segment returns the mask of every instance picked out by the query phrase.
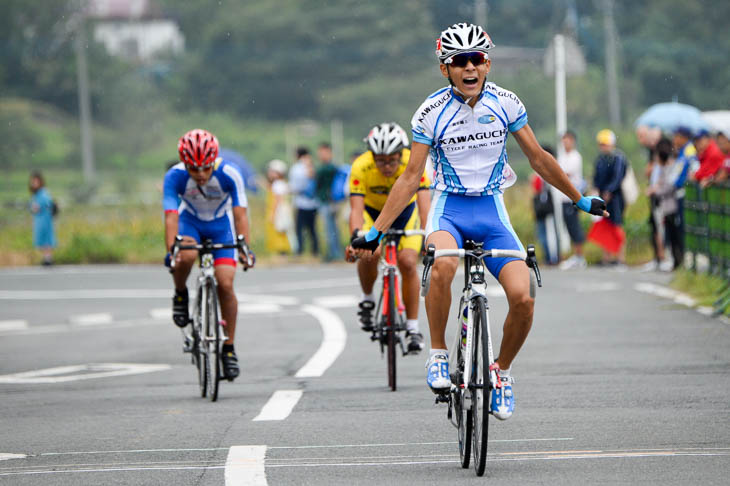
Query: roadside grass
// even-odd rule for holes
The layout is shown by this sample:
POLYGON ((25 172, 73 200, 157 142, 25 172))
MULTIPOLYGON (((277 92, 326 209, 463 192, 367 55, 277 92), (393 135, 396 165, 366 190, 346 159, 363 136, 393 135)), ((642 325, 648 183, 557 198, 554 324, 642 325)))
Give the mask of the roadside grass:
MULTIPOLYGON (((697 301, 698 305, 703 306, 712 306, 724 288, 726 284, 725 280, 718 276, 701 273, 696 273, 690 270, 682 269, 676 271, 670 285, 673 288, 689 295, 697 301)), ((725 314, 730 316, 730 309, 726 309, 725 314)))
MULTIPOLYGON (((117 203, 107 206, 80 204, 69 198, 61 198, 61 212, 56 220, 58 243, 55 258, 58 263, 69 264, 100 263, 159 263, 164 256, 162 211, 159 203, 117 203)), ((18 203, 0 214, 0 266, 33 264, 39 261, 40 255, 32 249, 31 230, 31 216, 24 205, 18 203)), ((505 200, 514 229, 524 244, 535 244, 539 255, 543 252, 536 238, 531 189, 526 184, 513 187, 505 192, 505 200)), ((627 260, 630 265, 648 261, 651 257, 647 223, 647 202, 641 199, 626 212, 627 260)), ((265 198, 263 194, 249 194, 249 216, 251 223, 252 247, 264 261, 278 262, 282 259, 266 253, 263 222, 265 198)), ((151 201, 159 198, 159 191, 151 186, 124 200, 151 201)), ((585 248, 588 262, 600 261, 601 250, 589 242, 585 248)), ((346 221, 340 218, 343 246, 349 240, 346 221)), ((581 215, 586 232, 592 223, 589 215, 581 215)), ((319 220, 320 240, 325 247, 323 222, 319 220)), ((70 174, 63 181, 71 185, 70 174)))

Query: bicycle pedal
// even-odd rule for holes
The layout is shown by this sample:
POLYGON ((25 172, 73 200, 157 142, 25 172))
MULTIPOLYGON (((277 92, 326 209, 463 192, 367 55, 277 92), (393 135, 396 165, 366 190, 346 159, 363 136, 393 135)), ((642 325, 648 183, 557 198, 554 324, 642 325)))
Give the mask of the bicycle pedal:
POLYGON ((436 395, 435 402, 436 404, 443 403, 449 403, 449 397, 447 393, 439 393, 436 395))

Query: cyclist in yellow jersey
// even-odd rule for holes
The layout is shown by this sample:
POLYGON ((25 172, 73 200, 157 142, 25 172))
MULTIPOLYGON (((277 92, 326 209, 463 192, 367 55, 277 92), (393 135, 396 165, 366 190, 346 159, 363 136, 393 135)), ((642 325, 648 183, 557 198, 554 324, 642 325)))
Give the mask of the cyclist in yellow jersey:
MULTIPOLYGON (((358 230, 368 231, 382 209, 394 183, 404 171, 410 156, 407 133, 396 123, 383 123, 374 127, 365 139, 369 149, 353 162, 350 178, 350 229, 355 239, 358 230)), ((418 353, 423 347, 423 338, 418 325, 419 289, 420 282, 417 267, 418 258, 422 247, 423 236, 401 236, 398 246, 398 265, 403 281, 402 289, 407 321, 407 343, 409 353, 418 353)), ((349 246, 345 256, 350 262, 356 254, 359 258, 357 268, 363 294, 358 313, 362 329, 368 333, 373 329, 372 315, 376 306, 372 288, 378 276, 378 261, 380 253, 353 249, 349 246)), ((395 229, 423 229, 430 207, 430 179, 424 170, 417 191, 391 227, 395 229)))

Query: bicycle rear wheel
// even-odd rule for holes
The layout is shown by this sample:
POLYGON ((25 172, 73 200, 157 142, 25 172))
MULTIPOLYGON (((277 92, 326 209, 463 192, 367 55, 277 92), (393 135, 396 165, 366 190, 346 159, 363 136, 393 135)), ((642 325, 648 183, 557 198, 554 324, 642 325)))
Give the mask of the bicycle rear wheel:
POLYGON ((396 337, 397 317, 397 313, 395 297, 396 292, 395 283, 395 275, 393 270, 388 275, 388 309, 386 333, 388 372, 388 383, 392 391, 396 391, 396 347, 397 341, 396 337))
POLYGON ((208 370, 207 374, 208 382, 208 396, 211 401, 217 401, 220 378, 220 327, 218 315, 218 303, 215 285, 210 282, 206 285, 207 289, 207 296, 206 331, 206 354, 208 370))
POLYGON ((473 313, 474 325, 472 391, 473 437, 474 466, 477 475, 481 476, 485 473, 488 440, 489 398, 490 385, 489 380, 488 349, 487 345, 488 341, 486 319, 486 303, 483 296, 477 296, 474 300, 473 313))

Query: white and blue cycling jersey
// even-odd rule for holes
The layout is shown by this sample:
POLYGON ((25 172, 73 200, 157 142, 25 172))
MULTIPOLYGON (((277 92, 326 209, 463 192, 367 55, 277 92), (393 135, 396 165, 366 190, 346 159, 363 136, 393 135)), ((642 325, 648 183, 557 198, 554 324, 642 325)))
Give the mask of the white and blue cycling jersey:
POLYGON ((163 191, 163 208, 165 212, 176 211, 182 214, 187 213, 202 221, 212 221, 225 216, 231 211, 234 206, 247 207, 247 200, 245 192, 244 177, 238 166, 219 158, 215 162, 211 178, 202 186, 198 185, 195 180, 191 178, 182 161, 169 169, 164 178, 163 191))
MULTIPOLYGON (((508 249, 525 251, 523 246, 511 225, 503 200, 503 190, 516 182, 516 175, 507 162, 506 141, 509 133, 521 129, 527 122, 527 115, 523 104, 514 94, 491 83, 487 83, 473 108, 453 92, 451 87, 444 88, 431 95, 421 106, 412 119, 413 141, 428 145, 434 168, 433 187, 435 190, 425 232, 445 231, 452 235, 458 247, 462 248, 466 240, 482 242, 485 249, 508 249)), ((496 279, 505 265, 516 258, 489 258, 485 263, 496 279)))
POLYGON ((509 133, 517 131, 527 123, 527 114, 524 106, 516 95, 492 83, 485 83, 485 87, 474 107, 470 107, 461 97, 455 94, 452 87, 446 87, 429 96, 419 108, 412 119, 413 142, 429 145, 435 173, 432 187, 437 190, 455 194, 476 195, 500 194, 515 182, 516 175, 507 162, 506 141, 509 133))
MULTIPOLYGON (((213 171, 209 180, 202 187, 191 177, 182 162, 169 169, 164 178, 163 191, 163 208, 165 212, 179 212, 178 235, 191 237, 199 243, 206 238, 216 243, 231 243, 235 241, 235 225, 232 213, 232 207, 247 207, 247 200, 245 192, 244 177, 237 165, 219 158, 215 161, 213 171)), ((237 249, 220 249, 213 252, 215 264, 236 265, 237 249)))

